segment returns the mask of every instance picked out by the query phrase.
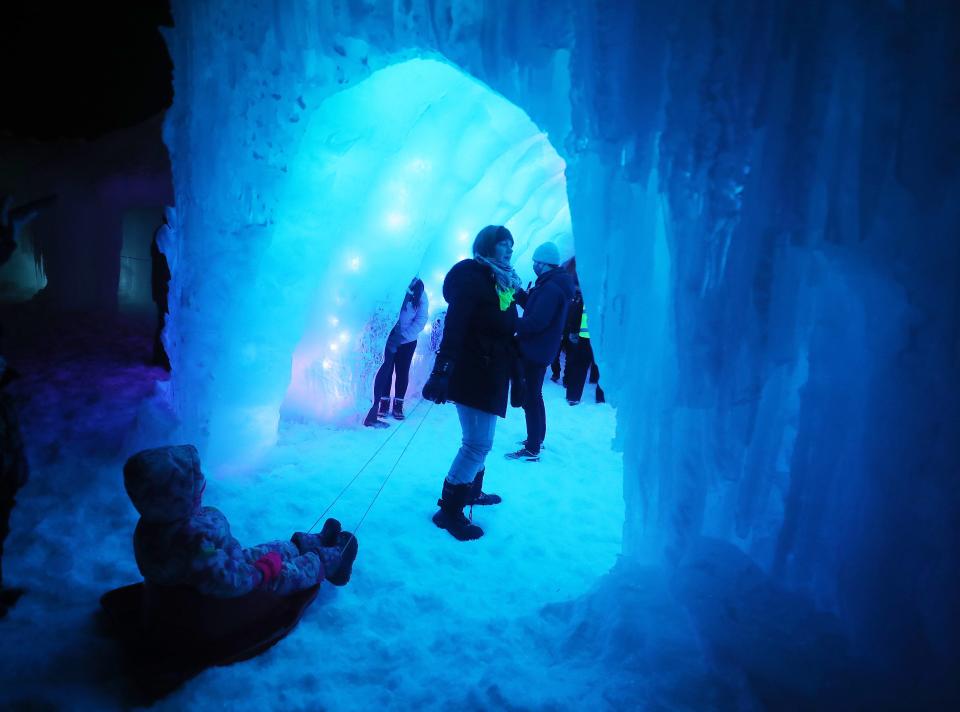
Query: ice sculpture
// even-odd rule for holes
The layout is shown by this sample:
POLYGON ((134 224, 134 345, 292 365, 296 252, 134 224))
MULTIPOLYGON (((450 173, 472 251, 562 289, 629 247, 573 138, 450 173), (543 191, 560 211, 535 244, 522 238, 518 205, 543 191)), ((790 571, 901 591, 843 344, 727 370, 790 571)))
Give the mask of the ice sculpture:
MULTIPOLYGON (((429 96, 433 79, 393 89, 396 109, 351 103, 395 72, 450 62, 529 114, 565 160, 570 212, 588 312, 607 392, 618 408, 618 441, 625 454, 625 553, 633 559, 678 567, 709 538, 737 546, 773 582, 838 615, 857 655, 897 679, 939 690, 960 656, 956 538, 958 450, 958 241, 960 230, 960 127, 956 106, 957 9, 948 2, 807 3, 761 0, 725 2, 304 2, 237 7, 233 2, 173 2, 176 27, 168 38, 175 67, 176 99, 167 123, 180 219, 180 303, 175 312, 174 394, 187 432, 205 434, 208 450, 238 431, 249 445, 271 441, 282 401, 293 411, 318 411, 305 395, 312 378, 333 391, 357 376, 316 372, 330 313, 316 310, 318 273, 352 297, 346 281, 372 257, 349 253, 355 243, 294 240, 323 222, 388 243, 395 229, 415 234, 395 288, 377 285, 367 304, 390 311, 411 271, 440 269, 444 260, 426 241, 467 228, 436 211, 466 195, 467 175, 428 187, 411 184, 409 204, 391 202, 390 185, 398 173, 437 160, 424 143, 405 153, 398 129, 420 139, 404 95, 429 96), (360 194, 356 204, 324 203, 311 213, 299 181, 334 195, 360 194), (313 121, 342 106, 338 131, 314 128, 313 121), (331 157, 343 165, 342 184, 333 178, 331 157), (294 381, 288 360, 297 351, 294 381)), ((499 149, 437 133, 442 151, 476 151, 461 167, 475 169, 499 149)), ((559 214, 551 197, 545 218, 559 214)))

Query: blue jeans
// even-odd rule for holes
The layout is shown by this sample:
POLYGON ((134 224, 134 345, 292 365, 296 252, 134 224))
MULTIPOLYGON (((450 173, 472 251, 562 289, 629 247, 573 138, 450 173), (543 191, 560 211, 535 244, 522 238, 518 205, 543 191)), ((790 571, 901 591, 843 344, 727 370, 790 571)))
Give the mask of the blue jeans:
POLYGON ((485 457, 492 447, 495 431, 497 416, 478 409, 463 405, 457 403, 456 407, 461 424, 462 434, 462 444, 454 459, 446 479, 453 484, 470 484, 477 474, 484 466, 485 457))

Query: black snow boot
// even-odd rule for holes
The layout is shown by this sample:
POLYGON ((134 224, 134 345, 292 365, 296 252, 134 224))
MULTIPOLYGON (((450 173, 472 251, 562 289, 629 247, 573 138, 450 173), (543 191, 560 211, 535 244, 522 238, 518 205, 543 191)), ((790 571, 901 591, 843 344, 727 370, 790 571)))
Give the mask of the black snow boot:
POLYGON ((340 565, 331 573, 327 574, 327 580, 332 584, 336 586, 343 586, 347 584, 351 576, 352 568, 358 552, 358 542, 356 538, 351 532, 341 531, 337 535, 337 546, 340 551, 340 565))
POLYGON ((375 404, 368 412, 363 422, 364 426, 368 427, 381 428, 389 427, 389 423, 379 419, 377 407, 375 404))
POLYGON ((472 494, 473 498, 471 504, 480 506, 495 505, 502 502, 502 498, 496 494, 490 494, 482 492, 483 480, 486 469, 482 469, 476 476, 472 484, 472 494))
POLYGON ((388 397, 382 397, 379 399, 378 414, 379 417, 386 417, 389 413, 390 407, 390 403, 391 399, 388 397))
POLYGON ((402 420, 406 417, 403 412, 403 399, 399 398, 394 398, 393 402, 392 413, 392 417, 398 420, 402 420))
POLYGON ((321 546, 328 547, 336 546, 338 537, 342 529, 341 523, 334 518, 328 518, 324 524, 319 535, 321 546))
POLYGON ((296 545, 301 554, 307 553, 309 551, 315 551, 321 548, 329 548, 337 546, 338 537, 341 531, 341 525, 339 521, 333 518, 328 518, 325 522, 320 532, 317 534, 302 532, 296 532, 291 538, 292 543, 296 545))
POLYGON ((466 541, 478 539, 483 536, 483 531, 480 527, 473 524, 463 513, 463 507, 471 503, 473 496, 473 484, 454 484, 444 479, 441 499, 438 500, 439 511, 434 514, 432 519, 436 526, 447 530, 452 536, 461 541, 466 541))
POLYGON ((342 531, 340 521, 329 517, 318 534, 297 532, 290 538, 302 555, 311 552, 319 556, 324 566, 327 580, 337 586, 343 586, 349 581, 353 564, 358 552, 358 542, 352 533, 342 531))

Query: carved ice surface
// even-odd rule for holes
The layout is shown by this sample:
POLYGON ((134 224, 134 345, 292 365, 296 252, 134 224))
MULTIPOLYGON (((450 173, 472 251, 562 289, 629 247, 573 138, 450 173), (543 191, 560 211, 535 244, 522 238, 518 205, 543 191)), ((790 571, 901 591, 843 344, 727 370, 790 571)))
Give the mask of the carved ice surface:
MULTIPOLYGON (((178 241, 171 321, 174 401, 186 434, 201 441, 208 459, 243 458, 273 441, 281 413, 336 421, 364 408, 377 355, 410 276, 419 271, 438 310, 437 283, 479 227, 504 220, 516 232, 518 264, 528 268, 527 250, 542 239, 558 239, 569 254, 571 230, 604 387, 618 411, 618 446, 624 450, 625 553, 631 561, 682 568, 722 542, 745 555, 762 577, 838 618, 852 654, 918 688, 940 690, 958 656, 958 404, 958 235, 960 231, 960 124, 956 105, 960 24, 951 3, 735 1, 731 2, 368 2, 343 1, 260 4, 174 2, 175 27, 169 34, 177 94, 165 128, 175 172, 178 241)), ((718 581, 687 574, 675 591, 695 597, 718 581)), ((710 569, 712 577, 746 569, 730 554, 731 567, 710 569)))

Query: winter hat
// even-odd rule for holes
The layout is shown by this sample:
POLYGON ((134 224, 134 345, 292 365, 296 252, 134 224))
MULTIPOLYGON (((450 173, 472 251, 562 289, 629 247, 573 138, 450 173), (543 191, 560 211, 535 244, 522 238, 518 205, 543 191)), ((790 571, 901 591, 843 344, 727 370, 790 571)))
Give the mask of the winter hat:
POLYGON ((144 520, 150 522, 172 522, 189 517, 194 512, 196 496, 202 489, 205 480, 200 467, 199 455, 194 445, 179 445, 144 450, 131 457, 124 466, 124 483, 129 497, 144 520))
POLYGON ((555 243, 548 241, 537 247, 533 254, 532 260, 556 267, 560 264, 560 260, 559 251, 555 243))

